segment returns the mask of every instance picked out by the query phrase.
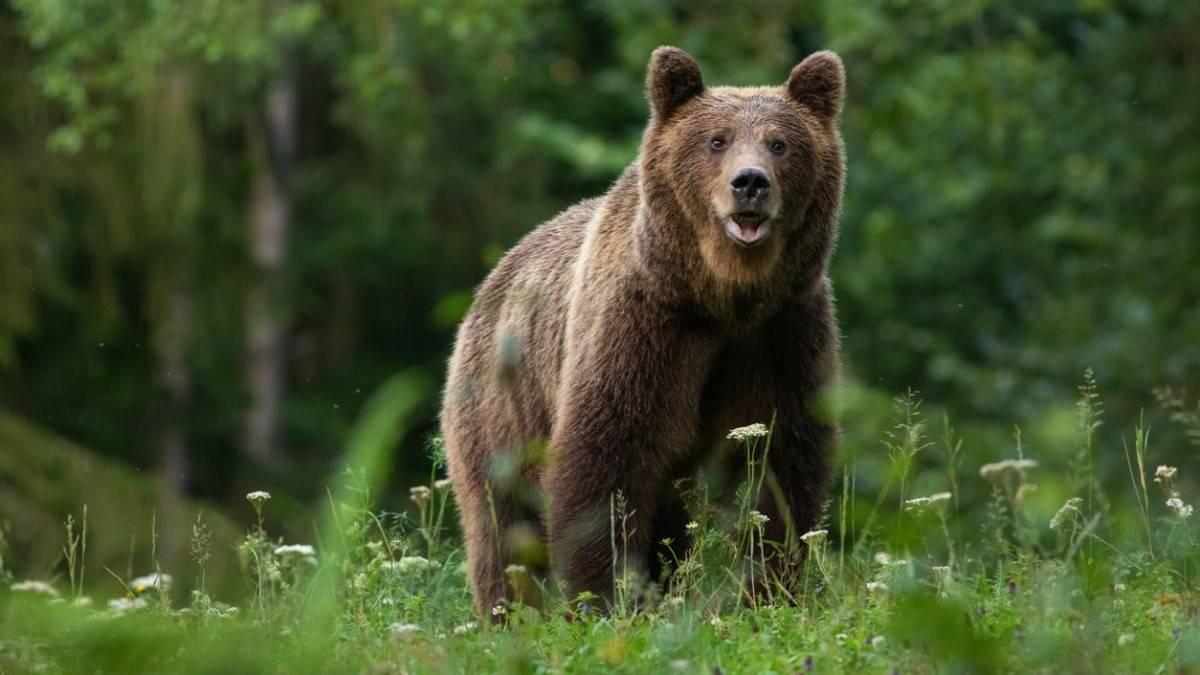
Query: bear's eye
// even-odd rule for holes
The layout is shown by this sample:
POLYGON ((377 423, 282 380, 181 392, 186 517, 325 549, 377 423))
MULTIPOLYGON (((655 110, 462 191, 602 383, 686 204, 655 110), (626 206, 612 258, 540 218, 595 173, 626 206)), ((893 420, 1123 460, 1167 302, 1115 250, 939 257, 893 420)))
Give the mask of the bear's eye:
POLYGON ((782 155, 786 149, 786 143, 780 140, 776 140, 769 143, 769 149, 773 154, 778 155, 782 155))
POLYGON ((727 142, 723 137, 715 137, 711 139, 710 144, 712 150, 717 151, 721 151, 726 148, 727 142))

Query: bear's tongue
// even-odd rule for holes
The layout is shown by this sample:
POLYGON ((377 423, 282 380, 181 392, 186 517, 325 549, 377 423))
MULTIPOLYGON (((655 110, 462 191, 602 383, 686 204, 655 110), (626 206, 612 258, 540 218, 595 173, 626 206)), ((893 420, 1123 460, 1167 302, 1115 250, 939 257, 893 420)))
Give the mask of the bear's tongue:
POLYGON ((727 228, 731 236, 740 241, 747 244, 755 243, 767 234, 768 228, 764 226, 764 218, 756 214, 737 214, 732 217, 728 223, 727 228))

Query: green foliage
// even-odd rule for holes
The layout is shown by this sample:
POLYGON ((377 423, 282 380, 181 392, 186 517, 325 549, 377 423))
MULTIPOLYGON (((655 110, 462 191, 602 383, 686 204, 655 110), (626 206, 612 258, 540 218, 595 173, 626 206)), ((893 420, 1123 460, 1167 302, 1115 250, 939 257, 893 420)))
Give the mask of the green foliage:
MULTIPOLYGON (((1188 3, 868 3, 759 3, 735 12, 711 2, 628 6, 617 3, 469 2, 438 6, 401 1, 333 6, 305 1, 109 3, 14 0, 1 12, 0 145, 8 158, 0 176, 0 401, 135 465, 155 463, 160 439, 123 433, 147 417, 164 417, 163 353, 172 339, 181 343, 194 392, 178 417, 194 454, 238 471, 196 466, 191 488, 230 499, 265 472, 308 497, 369 392, 399 369, 416 367, 439 379, 454 325, 486 270, 520 234, 577 199, 601 192, 634 156, 647 113, 641 87, 646 56, 659 43, 676 43, 698 56, 710 83, 777 83, 806 52, 827 46, 843 53, 850 85, 843 126, 851 160, 840 248, 833 266, 850 376, 885 392, 913 387, 955 406, 966 423, 1036 422, 1073 394, 1059 385, 1094 363, 1115 412, 1128 416, 1151 386, 1194 379, 1200 365, 1195 220, 1200 210, 1200 155, 1193 76, 1195 7, 1188 3), (282 428, 288 468, 246 466, 235 451, 243 410, 244 302, 255 269, 246 249, 247 201, 260 166, 250 137, 273 78, 287 72, 299 82, 300 144, 291 177, 295 220, 281 288, 289 347, 282 428), (189 322, 178 336, 181 306, 189 322)), ((1096 453, 1100 480, 1122 476, 1117 445, 1096 453)), ((429 422, 415 426, 403 442, 413 459, 429 422)), ((425 468, 415 458, 399 468, 410 475, 425 468)))
MULTIPOLYGON (((454 540, 442 540, 441 520, 453 486, 434 477, 410 490, 421 516, 416 521, 373 510, 369 475, 354 470, 332 505, 334 517, 317 533, 319 545, 287 544, 270 534, 276 501, 263 491, 246 495, 259 519, 235 548, 250 583, 238 606, 223 603, 198 586, 179 609, 152 579, 118 583, 118 597, 107 603, 52 600, 54 586, 24 583, 0 592, 0 667, 7 671, 71 672, 194 671, 351 672, 394 670, 405 672, 673 672, 908 672, 996 672, 1027 671, 1139 672, 1196 668, 1200 663, 1200 626, 1196 622, 1193 519, 1157 499, 1144 502, 1154 517, 1150 546, 1135 530, 1123 535, 1118 519, 1084 523, 1062 510, 1048 528, 1031 499, 1017 497, 1031 486, 1071 485, 1065 463, 1055 467, 998 462, 980 476, 955 475, 962 488, 990 480, 1003 526, 984 533, 951 536, 949 525, 982 520, 976 510, 941 498, 911 516, 917 530, 891 526, 891 519, 867 518, 871 536, 855 536, 841 551, 826 532, 805 533, 809 553, 792 592, 767 605, 746 592, 773 542, 756 543, 754 513, 736 504, 727 510, 692 493, 691 553, 672 563, 664 588, 630 578, 627 569, 613 568, 618 590, 613 607, 591 594, 562 599, 553 585, 543 588, 550 606, 542 613, 515 600, 495 611, 496 624, 475 618, 462 556, 454 540), (1068 549, 1042 546, 1052 532, 1067 534, 1068 549), (1075 556, 1089 540, 1098 544, 1095 555, 1075 556), (945 557, 956 548, 971 552, 959 559, 945 557), (974 549, 992 537, 1003 545, 974 549), (1023 521, 1035 532, 1027 537, 1017 525, 1023 521)), ((1164 494, 1178 496, 1178 470, 1160 467, 1153 476, 1140 475, 1152 451, 1142 444, 1136 484, 1157 483, 1164 494)), ((752 468, 770 448, 765 425, 735 430, 752 468)), ((355 435, 363 439, 379 426, 380 412, 365 413, 355 435)), ((615 495, 611 523, 614 538, 622 537, 624 505, 615 495)), ((958 470, 948 464, 927 469, 931 477, 958 470)), ((920 403, 910 391, 901 409, 916 410, 920 403)), ((759 479, 748 478, 739 495, 757 490, 759 479)), ((381 409, 394 397, 382 392, 374 405, 381 409)), ((514 583, 528 572, 513 565, 514 583)), ((216 549, 214 557, 230 556, 235 550, 216 549)), ((1094 388, 1084 400, 1099 405, 1094 388)))

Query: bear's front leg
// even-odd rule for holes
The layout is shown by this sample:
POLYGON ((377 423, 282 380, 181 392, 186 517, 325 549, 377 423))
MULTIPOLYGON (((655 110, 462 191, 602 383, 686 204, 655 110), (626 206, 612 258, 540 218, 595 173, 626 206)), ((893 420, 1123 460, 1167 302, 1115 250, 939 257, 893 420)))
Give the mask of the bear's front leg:
POLYGON ((702 384, 715 350, 712 340, 659 310, 651 311, 643 303, 594 314, 580 338, 571 340, 560 390, 546 483, 549 499, 549 537, 553 570, 570 600, 586 590, 611 601, 614 579, 629 573, 647 574, 655 515, 669 489, 669 470, 695 441, 702 384))
POLYGON ((838 369, 838 348, 829 295, 819 294, 807 301, 787 308, 762 333, 765 361, 760 372, 760 393, 769 404, 770 412, 775 421, 767 459, 767 472, 761 493, 759 510, 769 517, 763 535, 778 546, 767 562, 767 573, 785 590, 793 587, 805 549, 799 537, 818 526, 822 519, 829 488, 838 432, 833 395, 838 369))

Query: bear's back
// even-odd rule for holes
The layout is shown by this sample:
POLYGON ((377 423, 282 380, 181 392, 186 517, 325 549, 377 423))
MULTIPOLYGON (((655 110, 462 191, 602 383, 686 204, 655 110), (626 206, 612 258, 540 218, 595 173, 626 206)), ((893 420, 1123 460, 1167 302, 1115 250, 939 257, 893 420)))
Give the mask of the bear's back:
POLYGON ((446 398, 501 414, 487 416, 512 426, 503 433, 515 442, 544 438, 550 435, 566 325, 568 298, 573 272, 589 222, 604 198, 584 200, 531 231, 507 252, 479 288, 471 308, 461 324, 447 382, 446 398))

